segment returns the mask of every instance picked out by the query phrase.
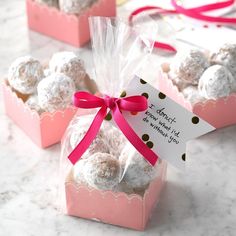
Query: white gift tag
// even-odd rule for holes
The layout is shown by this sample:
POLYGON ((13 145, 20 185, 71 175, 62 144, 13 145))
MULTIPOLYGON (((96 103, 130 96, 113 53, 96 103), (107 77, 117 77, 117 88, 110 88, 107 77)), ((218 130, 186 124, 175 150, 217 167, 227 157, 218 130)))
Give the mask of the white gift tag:
POLYGON ((187 141, 212 131, 216 129, 215 128, 186 109, 175 102, 143 80, 136 76, 130 83, 126 91, 126 96, 141 95, 148 97, 148 108, 145 112, 141 112, 137 114, 132 114, 129 112, 122 112, 125 118, 137 134, 161 159, 169 161, 178 168, 183 168, 186 157, 187 158, 185 153, 187 141))

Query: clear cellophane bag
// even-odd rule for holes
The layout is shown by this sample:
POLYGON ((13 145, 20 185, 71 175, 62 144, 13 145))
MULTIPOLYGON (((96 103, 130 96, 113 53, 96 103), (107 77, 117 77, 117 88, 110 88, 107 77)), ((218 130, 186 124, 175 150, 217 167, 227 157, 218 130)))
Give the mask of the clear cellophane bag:
MULTIPOLYGON (((98 109, 83 110, 79 108, 77 113, 69 125, 62 141, 62 147, 60 163, 60 177, 59 196, 64 210, 65 208, 65 182, 71 180, 80 185, 84 185, 90 188, 95 188, 104 191, 108 190, 116 192, 124 192, 128 194, 132 193, 143 194, 150 182, 158 176, 159 160, 155 166, 151 166, 136 150, 129 142, 113 121, 105 119, 98 134, 90 146, 76 164, 72 165, 68 158, 69 154, 73 151, 83 138, 91 124, 98 109)), ((153 47, 153 43, 149 38, 155 38, 157 31, 154 24, 145 25, 145 28, 132 28, 123 22, 117 19, 98 17, 94 17, 90 19, 90 27, 92 42, 92 48, 94 63, 94 79, 97 85, 100 96, 107 95, 111 97, 119 97, 123 91, 136 74, 143 70, 143 66, 147 63, 148 59, 153 47)))

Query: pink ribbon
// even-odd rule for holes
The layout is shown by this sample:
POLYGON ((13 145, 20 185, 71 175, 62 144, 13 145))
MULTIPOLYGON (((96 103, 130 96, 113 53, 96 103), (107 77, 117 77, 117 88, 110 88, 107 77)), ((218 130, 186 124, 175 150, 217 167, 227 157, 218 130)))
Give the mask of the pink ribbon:
POLYGON ((122 98, 116 98, 105 96, 104 98, 98 97, 87 92, 76 92, 74 96, 74 106, 85 109, 100 108, 90 126, 87 132, 83 138, 74 150, 70 154, 68 158, 74 164, 79 160, 86 150, 87 150, 99 131, 102 123, 109 111, 111 111, 114 120, 119 128, 129 141, 137 150, 153 167, 158 159, 158 156, 146 145, 134 131, 129 124, 124 118, 121 111, 137 112, 141 112, 146 111, 148 107, 147 98, 143 96, 133 96, 122 98), (107 112, 108 108, 110 110, 107 112))
MULTIPOLYGON (((222 9, 230 6, 234 4, 236 0, 228 0, 220 2, 209 4, 203 5, 198 7, 190 8, 183 8, 185 7, 179 5, 176 0, 171 0, 172 5, 175 9, 174 10, 166 9, 156 6, 145 6, 137 9, 130 14, 129 18, 129 22, 131 23, 133 19, 133 17, 138 15, 143 12, 147 11, 156 10, 156 13, 163 14, 182 14, 189 17, 199 20, 212 23, 229 24, 235 24, 236 22, 236 18, 215 17, 202 14, 203 13, 211 11, 216 10, 222 9)), ((153 47, 163 49, 172 52, 177 52, 177 50, 172 46, 163 42, 156 41, 153 47)))
POLYGON ((172 4, 178 13, 195 19, 213 23, 231 24, 235 24, 236 22, 236 18, 232 18, 218 17, 208 16, 200 13, 220 9, 228 7, 234 4, 235 0, 229 0, 221 2, 219 2, 211 4, 204 5, 196 8, 188 9, 181 6, 176 3, 176 0, 171 0, 172 4))

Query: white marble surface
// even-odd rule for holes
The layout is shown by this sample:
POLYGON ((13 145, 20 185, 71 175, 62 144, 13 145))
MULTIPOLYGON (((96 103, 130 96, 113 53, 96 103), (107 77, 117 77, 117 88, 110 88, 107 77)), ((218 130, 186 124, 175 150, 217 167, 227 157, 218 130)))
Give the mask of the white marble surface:
MULTIPOLYGON (((138 232, 113 226, 81 219, 65 216, 60 213, 55 209, 57 177, 60 150, 60 146, 56 145, 46 150, 42 150, 35 146, 4 114, 2 98, 2 93, 0 93, 0 236, 43 236, 104 235, 124 235, 195 236, 236 236, 236 147, 235 143, 236 137, 236 126, 219 130, 193 141, 189 142, 187 148, 186 172, 181 172, 171 167, 168 170, 168 182, 163 192, 162 197, 145 232, 138 232)), ((14 0, 8 1, 0 0, 0 75, 2 79, 6 74, 9 63, 18 56, 29 53, 40 59, 45 60, 54 52, 65 49, 70 50, 75 50, 85 59, 87 66, 91 69, 90 51, 88 47, 78 50, 61 43, 27 30, 23 0, 14 0)), ((120 8, 121 13, 125 12, 120 8)))

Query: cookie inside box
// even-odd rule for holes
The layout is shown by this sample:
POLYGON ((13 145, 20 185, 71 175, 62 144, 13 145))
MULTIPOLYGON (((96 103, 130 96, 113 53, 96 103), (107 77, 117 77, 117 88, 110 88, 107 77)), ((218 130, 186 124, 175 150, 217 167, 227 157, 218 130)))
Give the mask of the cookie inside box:
POLYGON ((9 87, 12 91, 13 92, 17 95, 17 97, 23 101, 24 103, 29 97, 29 95, 23 94, 12 88, 11 88, 7 79, 6 80, 5 78, 3 83, 5 83, 5 85, 9 87))
POLYGON ((222 98, 226 98, 232 94, 236 93, 236 44, 227 44, 227 43, 214 50, 209 52, 196 49, 192 49, 178 52, 170 63, 162 63, 162 71, 167 75, 167 77, 184 97, 188 101, 190 102, 192 106, 200 102, 204 102, 210 100, 217 100, 222 98))
MULTIPOLYGON (((133 194, 140 195, 138 196, 143 197, 146 191, 148 190, 150 183, 144 188, 134 189, 133 189, 126 187, 121 187, 114 190, 116 191, 112 191, 115 194, 123 193, 127 195, 127 196, 133 194)), ((76 186, 78 187, 80 186, 85 187, 91 190, 96 190, 96 189, 83 182, 77 183, 79 182, 76 182, 73 176, 73 168, 69 173, 67 177, 66 178, 65 183, 72 183, 76 186)), ((101 192, 106 191, 110 191, 112 190, 100 190, 101 192)), ((123 184, 122 182, 121 184, 123 184)))
POLYGON ((61 51, 63 52, 54 53, 51 59, 46 62, 42 62, 31 56, 26 56, 18 57, 9 67, 7 81, 6 83, 17 96, 17 97, 22 99, 26 106, 35 111, 40 115, 46 112, 53 113, 59 110, 64 110, 72 106, 72 98, 74 93, 78 90, 87 90, 92 93, 96 93, 97 89, 95 82, 91 80, 86 71, 83 60, 78 57, 75 53, 67 51, 61 51))
POLYGON ((144 230, 150 217, 150 215, 154 208, 160 197, 161 191, 164 185, 166 177, 166 169, 167 167, 166 162, 162 162, 160 174, 157 178, 150 183, 143 196, 136 194, 127 194, 123 192, 101 191, 103 190, 92 189, 84 185, 79 185, 74 182, 72 170, 70 171, 66 178, 65 183, 66 204, 67 214, 70 215, 111 224, 138 230, 144 230))
POLYGON ((174 84, 172 80, 168 78, 167 74, 168 70, 168 63, 163 71, 164 72, 158 79, 158 83, 157 85, 160 91, 161 91, 173 100, 200 117, 216 128, 220 128, 225 127, 236 124, 236 118, 235 114, 236 104, 236 93, 233 93, 226 97, 219 98, 215 100, 216 99, 206 99, 203 101, 199 101, 193 104, 179 91, 178 87, 174 84))

